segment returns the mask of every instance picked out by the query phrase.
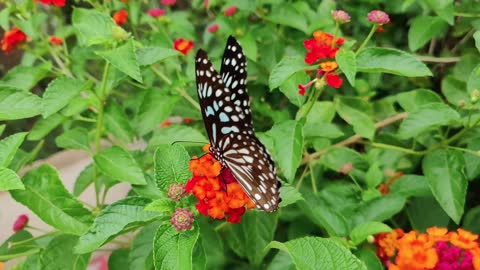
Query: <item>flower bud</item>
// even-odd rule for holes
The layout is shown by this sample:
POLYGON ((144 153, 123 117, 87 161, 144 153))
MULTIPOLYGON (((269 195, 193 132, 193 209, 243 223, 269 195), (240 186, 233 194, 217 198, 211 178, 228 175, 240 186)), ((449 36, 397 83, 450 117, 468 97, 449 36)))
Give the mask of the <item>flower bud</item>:
POLYGON ((478 89, 474 89, 471 94, 471 100, 470 98, 471 103, 475 104, 478 101, 480 97, 480 91, 478 89))
POLYGON ((332 11, 332 16, 334 19, 336 21, 340 23, 345 23, 350 21, 350 15, 346 12, 342 10, 334 10, 336 11, 332 11))
POLYGON ((347 174, 351 171, 353 170, 353 166, 352 163, 346 163, 342 165, 339 170, 340 173, 347 174))
POLYGON ((167 197, 173 200, 178 202, 181 199, 186 196, 186 191, 184 185, 180 183, 175 183, 171 185, 170 186, 167 193, 167 197))
POLYGON ((373 244, 375 241, 375 237, 372 235, 368 235, 367 238, 367 242, 371 244, 373 244))
POLYGON ((15 232, 22 230, 28 223, 29 219, 27 215, 23 214, 19 216, 18 216, 15 222, 14 221, 13 230, 15 232))
POLYGON ((192 228, 192 224, 194 219, 194 214, 192 213, 187 209, 176 209, 175 213, 173 214, 171 219, 170 221, 173 226, 178 231, 188 230, 192 228))
POLYGON ((385 24, 391 21, 387 13, 384 12, 379 10, 374 10, 370 12, 369 12, 367 17, 369 21, 374 23, 381 24, 385 24))

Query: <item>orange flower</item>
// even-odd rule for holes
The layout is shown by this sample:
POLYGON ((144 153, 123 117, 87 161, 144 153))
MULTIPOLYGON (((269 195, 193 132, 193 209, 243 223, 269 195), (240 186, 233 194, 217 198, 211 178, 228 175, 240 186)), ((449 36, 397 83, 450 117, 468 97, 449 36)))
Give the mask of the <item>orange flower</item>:
POLYGON ((432 269, 436 264, 438 260, 438 256, 435 249, 433 246, 434 242, 429 240, 427 235, 423 234, 417 235, 416 231, 412 231, 405 234, 398 242, 398 253, 396 257, 395 262, 400 269, 420 269, 432 269))
POLYGON ((376 235, 375 240, 376 245, 382 250, 382 254, 384 254, 389 257, 394 256, 397 248, 397 243, 398 239, 402 237, 404 233, 402 229, 395 229, 390 232, 386 233, 380 233, 376 235))
POLYGON ((164 128, 162 127, 167 127, 171 125, 173 123, 171 121, 167 120, 163 121, 160 125, 160 127, 164 128))
POLYGON ((471 249, 478 248, 478 243, 475 241, 478 239, 478 235, 472 233, 463 229, 459 228, 458 230, 457 228, 457 232, 451 232, 449 236, 450 236, 450 242, 454 245, 460 248, 468 250, 471 249))
POLYGON ((3 270, 4 267, 4 263, 2 262, 0 262, 0 270, 3 270))
POLYGON ((10 30, 5 32, 3 38, 0 43, 1 43, 1 49, 8 55, 11 51, 16 49, 19 45, 25 42, 27 37, 24 32, 22 32, 19 28, 15 27, 10 30))
POLYGON ((117 25, 121 25, 125 23, 126 22, 128 17, 128 13, 127 11, 122 9, 118 11, 113 14, 113 18, 115 22, 117 25))
POLYGON ((185 55, 187 55, 189 51, 193 48, 194 44, 193 41, 184 39, 183 38, 179 38, 179 39, 174 40, 174 49, 180 52, 185 55))
POLYGON ((49 41, 52 44, 57 45, 61 45, 63 43, 63 39, 55 36, 50 36, 49 41))
POLYGON ((338 66, 338 64, 334 61, 330 61, 328 62, 324 62, 320 64, 321 70, 328 73, 334 71, 338 66))
POLYGON ((476 248, 469 251, 473 254, 473 257, 472 261, 475 270, 480 270, 480 248, 476 248))
POLYGON ((447 241, 449 240, 448 229, 444 228, 440 228, 435 226, 433 227, 427 228, 426 231, 430 239, 431 240, 436 242, 439 241, 447 241))

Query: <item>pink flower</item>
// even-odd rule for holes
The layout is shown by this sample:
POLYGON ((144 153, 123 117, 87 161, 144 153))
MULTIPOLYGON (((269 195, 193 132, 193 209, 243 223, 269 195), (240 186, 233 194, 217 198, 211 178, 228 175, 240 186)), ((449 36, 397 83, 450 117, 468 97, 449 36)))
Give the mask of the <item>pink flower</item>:
POLYGON ((231 6, 229 7, 224 11, 224 15, 227 16, 233 16, 237 11, 237 7, 235 6, 231 6))
POLYGON ((204 0, 203 2, 203 6, 206 8, 208 8, 209 1, 208 0, 204 0))
POLYGON ((219 29, 219 25, 217 24, 213 24, 207 28, 207 31, 210 33, 214 33, 219 29))
POLYGON ((13 230, 15 232, 22 230, 28 223, 29 219, 27 215, 23 214, 19 216, 18 216, 15 222, 14 221, 13 230))
POLYGON ((184 185, 180 183, 173 183, 175 184, 171 184, 168 190, 167 197, 173 200, 178 202, 179 201, 186 195, 186 191, 184 185))
POLYGON ((179 208, 178 210, 177 208, 170 221, 177 231, 180 231, 187 230, 191 229, 194 218, 194 214, 192 213, 187 209, 181 209, 179 208))
POLYGON ((385 24, 391 21, 387 13, 384 12, 379 10, 374 10, 370 12, 369 12, 367 17, 369 21, 379 24, 385 24))
POLYGON ((162 16, 165 14, 165 10, 160 8, 153 8, 148 11, 148 15, 155 18, 162 16))
POLYGON ((332 15, 334 19, 340 23, 345 23, 350 21, 350 15, 346 12, 342 10, 334 10, 336 11, 332 11, 332 15))
POLYGON ((162 0, 160 1, 162 5, 171 6, 173 6, 176 2, 176 0, 162 0))
POLYGON ((352 163, 346 163, 342 165, 339 170, 340 173, 347 174, 351 171, 353 170, 353 166, 352 163))

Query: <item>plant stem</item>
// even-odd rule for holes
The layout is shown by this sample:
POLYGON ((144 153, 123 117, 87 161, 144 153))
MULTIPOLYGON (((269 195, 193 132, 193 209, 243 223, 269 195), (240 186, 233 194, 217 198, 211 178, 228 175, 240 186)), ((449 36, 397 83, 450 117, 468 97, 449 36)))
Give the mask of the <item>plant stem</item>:
POLYGON ((24 252, 8 255, 0 255, 0 261, 5 261, 10 260, 16 258, 27 256, 37 253, 42 249, 33 249, 24 252))
POLYGON ((416 58, 421 61, 423 62, 442 63, 453 63, 458 62, 460 61, 460 57, 442 57, 426 56, 416 55, 416 58))
POLYGON ((305 167, 302 173, 296 186, 296 190, 299 190, 301 186, 302 183, 307 171, 309 168, 309 166, 305 166, 305 167))
POLYGON ((214 230, 217 231, 221 230, 222 229, 228 225, 230 223, 226 222, 222 222, 222 223, 215 227, 214 230))
POLYGON ((378 26, 377 24, 374 24, 371 29, 367 37, 366 38, 357 50, 355 54, 357 56, 363 49, 372 37, 376 30, 378 26))
POLYGON ((412 150, 408 148, 405 148, 393 145, 380 143, 370 142, 366 142, 366 144, 376 148, 380 148, 394 150, 401 152, 402 152, 413 155, 423 155, 429 152, 435 148, 431 148, 426 150, 418 151, 412 150))
POLYGON ((36 241, 37 240, 57 233, 57 231, 53 231, 49 232, 46 232, 45 234, 35 237, 30 238, 25 240, 14 242, 10 242, 9 245, 11 247, 18 246, 23 244, 28 243, 32 241, 36 241))
POLYGON ((480 152, 478 151, 476 151, 464 148, 451 146, 447 146, 447 148, 453 149, 461 151, 474 155, 478 157, 480 157, 480 152))
POLYGON ((317 189, 316 180, 314 175, 313 164, 312 162, 309 162, 308 165, 310 171, 310 175, 312 187, 314 194, 317 194, 317 189))

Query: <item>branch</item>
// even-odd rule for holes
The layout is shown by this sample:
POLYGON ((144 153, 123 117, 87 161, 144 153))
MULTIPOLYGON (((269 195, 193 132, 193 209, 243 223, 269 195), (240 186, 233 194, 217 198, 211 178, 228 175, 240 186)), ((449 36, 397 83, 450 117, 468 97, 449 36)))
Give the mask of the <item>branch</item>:
MULTIPOLYGON (((304 156, 301 162, 302 165, 307 163, 311 160, 316 159, 320 157, 332 148, 347 146, 358 142, 363 138, 359 135, 354 135, 340 142, 319 151, 311 154, 307 155, 304 156)), ((406 112, 402 112, 378 122, 374 125, 376 129, 379 129, 387 126, 402 120, 409 114, 406 112)))

